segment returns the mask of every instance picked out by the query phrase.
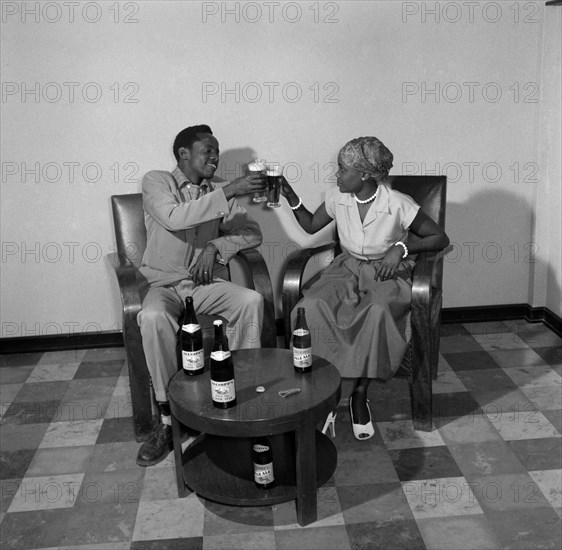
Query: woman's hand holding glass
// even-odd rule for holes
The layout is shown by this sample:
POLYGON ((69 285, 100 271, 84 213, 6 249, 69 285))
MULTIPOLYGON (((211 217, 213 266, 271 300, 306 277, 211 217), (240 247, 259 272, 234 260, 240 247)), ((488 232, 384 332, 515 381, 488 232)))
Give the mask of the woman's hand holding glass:
POLYGON ((290 206, 293 206, 297 204, 299 200, 299 198, 288 182, 284 176, 281 176, 280 183, 280 194, 286 198, 290 206))

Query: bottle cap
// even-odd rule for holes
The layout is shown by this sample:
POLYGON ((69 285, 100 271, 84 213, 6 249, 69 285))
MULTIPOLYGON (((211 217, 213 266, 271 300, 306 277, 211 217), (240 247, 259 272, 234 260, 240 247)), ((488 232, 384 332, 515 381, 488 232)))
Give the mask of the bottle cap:
POLYGON ((265 392, 265 388, 263 386, 259 386, 257 387, 256 388, 256 392, 261 393, 265 392))

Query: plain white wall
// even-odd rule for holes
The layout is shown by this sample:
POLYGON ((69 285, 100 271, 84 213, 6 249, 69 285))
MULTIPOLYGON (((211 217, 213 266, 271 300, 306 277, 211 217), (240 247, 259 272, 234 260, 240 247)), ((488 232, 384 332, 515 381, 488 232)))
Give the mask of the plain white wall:
MULTIPOLYGON (((223 155, 218 174, 231 178, 241 174, 241 165, 256 155, 288 165, 287 175, 309 209, 315 209, 334 180, 331 176, 338 149, 351 138, 376 134, 395 153, 394 173, 445 173, 449 175, 447 229, 454 246, 445 265, 445 307, 529 303, 541 307, 560 284, 550 282, 536 299, 535 285, 541 285, 550 262, 560 262, 560 252, 541 253, 551 245, 546 229, 534 230, 537 206, 544 175, 538 143, 547 115, 540 109, 544 42, 557 28, 545 24, 545 15, 560 17, 561 8, 544 8, 544 3, 452 2, 145 2, 83 2, 71 9, 65 2, 2 2, 2 145, 1 221, 2 241, 2 337, 119 329, 121 320, 115 279, 103 256, 115 249, 109 195, 138 192, 142 175, 150 169, 173 169, 172 141, 178 131, 191 124, 208 123, 219 140, 223 155), (533 239, 545 240, 538 243, 541 254, 534 254, 533 239)), ((286 256, 297 246, 330 239, 330 229, 310 238, 298 228, 287 206, 274 211, 243 201, 264 230, 264 252, 277 293, 286 256)), ((559 213, 559 204, 542 200, 541 209, 559 213)))
POLYGON ((540 132, 538 142, 539 160, 542 171, 541 184, 536 189, 536 204, 533 225, 533 241, 543 245, 537 252, 539 261, 532 265, 532 277, 530 281, 530 304, 535 305, 545 305, 553 312, 562 312, 562 299, 560 286, 562 282, 562 217, 560 213, 562 202, 562 73, 562 10, 560 6, 556 11, 549 12, 549 17, 545 18, 545 30, 543 34, 542 55, 542 67, 540 132))

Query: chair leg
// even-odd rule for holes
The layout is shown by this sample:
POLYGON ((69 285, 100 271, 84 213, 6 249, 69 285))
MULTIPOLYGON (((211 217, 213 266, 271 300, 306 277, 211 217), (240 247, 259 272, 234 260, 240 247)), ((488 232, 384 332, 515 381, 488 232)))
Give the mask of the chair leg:
POLYGON ((150 437, 154 429, 155 420, 154 417, 151 397, 149 392, 148 398, 145 396, 135 399, 133 395, 134 391, 131 391, 133 404, 133 417, 135 436, 136 442, 144 442, 150 437))
POLYGON ((418 379, 411 380, 410 389, 412 404, 412 412, 414 429, 429 432, 433 430, 432 417, 432 408, 431 381, 428 385, 421 376, 416 378, 418 379))
POLYGON ((146 361, 141 343, 139 352, 139 346, 126 345, 127 358, 129 366, 129 378, 135 437, 138 442, 146 441, 150 436, 154 428, 153 403, 150 376, 146 365, 146 361))
POLYGON ((179 498, 183 498, 187 495, 187 491, 183 475, 183 466, 181 440, 181 425, 174 415, 172 415, 172 426, 173 442, 174 450, 173 448, 178 496, 179 498))
POLYGON ((410 390, 412 406, 412 419, 415 430, 428 431, 433 431, 432 418, 432 385, 431 352, 431 343, 428 338, 422 339, 419 334, 412 334, 412 354, 414 365, 412 376, 410 378, 410 390))
POLYGON ((440 291, 435 297, 432 307, 433 310, 431 315, 432 323, 431 331, 432 343, 430 359, 431 365, 431 375, 433 380, 436 380, 438 375, 439 353, 441 316, 442 304, 442 294, 440 291))

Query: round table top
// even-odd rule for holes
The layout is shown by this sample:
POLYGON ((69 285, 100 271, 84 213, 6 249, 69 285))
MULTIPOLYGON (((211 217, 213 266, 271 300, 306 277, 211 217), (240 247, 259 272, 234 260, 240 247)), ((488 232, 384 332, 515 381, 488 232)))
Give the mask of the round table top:
POLYGON ((330 362, 313 355, 312 372, 304 374, 297 373, 293 367, 292 350, 272 348, 259 348, 233 351, 237 405, 229 409, 219 409, 212 404, 209 366, 201 375, 189 376, 180 371, 172 379, 169 386, 169 395, 172 412, 177 420, 193 428, 209 434, 238 437, 280 433, 294 429, 304 414, 312 414, 316 422, 336 407, 340 397, 341 380, 339 372, 330 362), (284 398, 278 392, 298 387, 299 392, 284 398), (264 388, 263 392, 255 391, 260 385, 264 388))

